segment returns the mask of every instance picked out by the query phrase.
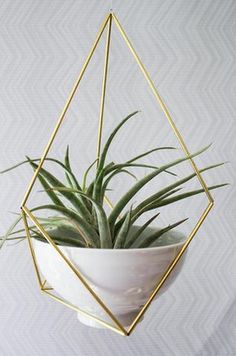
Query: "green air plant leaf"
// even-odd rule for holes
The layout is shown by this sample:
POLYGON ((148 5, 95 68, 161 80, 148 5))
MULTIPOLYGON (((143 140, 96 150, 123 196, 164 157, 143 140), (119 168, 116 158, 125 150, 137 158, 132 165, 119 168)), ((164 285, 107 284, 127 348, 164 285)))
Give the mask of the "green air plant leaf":
MULTIPOLYGON (((67 246, 86 247, 85 241, 77 229, 69 224, 66 224, 58 226, 49 229, 45 227, 46 232, 55 243, 58 244, 65 246, 67 246)), ((35 231, 35 228, 33 232, 35 233, 34 237, 39 239, 42 241, 47 242, 46 240, 39 231, 35 231)))
MULTIPOLYGON (((150 153, 156 152, 162 150, 173 150, 177 148, 171 146, 167 146, 165 147, 157 147, 148 151, 145 152, 135 157, 134 157, 126 162, 128 164, 130 164, 146 156, 152 154, 150 153)), ((165 172, 170 174, 176 176, 176 174, 167 170, 165 172)), ((159 167, 154 167, 157 168, 159 167)))
POLYGON ((129 247, 134 248, 142 248, 149 247, 159 238, 165 233, 176 227, 186 221, 188 218, 184 219, 183 219, 173 224, 161 229, 160 230, 153 233, 152 233, 143 240, 139 242, 138 241, 129 247))
MULTIPOLYGON (((49 236, 54 242, 56 245, 72 247, 80 247, 85 248, 86 246, 86 245, 83 241, 83 243, 75 239, 69 238, 62 238, 59 236, 55 235, 55 233, 51 234, 51 232, 47 232, 49 236)), ((39 241, 47 243, 47 242, 43 236, 38 233, 33 234, 35 235, 32 234, 32 238, 34 238, 39 241)))
POLYGON ((75 212, 72 210, 68 208, 59 206, 51 205, 44 205, 32 209, 31 211, 46 210, 50 210, 55 211, 65 216, 70 219, 71 223, 76 227, 83 238, 87 247, 99 247, 99 237, 95 229, 86 221, 82 218, 75 212))
MULTIPOLYGON (((114 138, 120 130, 139 111, 135 111, 123 119, 111 132, 102 149, 100 157, 93 162, 84 172, 81 186, 72 170, 69 146, 67 146, 63 161, 52 158, 45 158, 45 161, 55 164, 64 171, 67 183, 61 181, 47 169, 40 167, 37 177, 51 203, 35 207, 30 211, 52 211, 60 216, 39 217, 36 213, 36 218, 42 227, 56 244, 66 246, 100 248, 143 248, 151 246, 165 233, 183 223, 187 219, 181 220, 151 233, 146 238, 147 227, 159 216, 159 212, 150 218, 141 226, 133 225, 142 214, 202 193, 205 189, 187 190, 179 193, 185 183, 196 177, 196 172, 179 179, 172 170, 175 166, 196 156, 207 150, 208 146, 187 157, 183 157, 161 165, 153 165, 140 161, 153 153, 163 150, 175 150, 173 146, 158 147, 151 149, 121 163, 107 162, 107 155, 114 138), (121 195, 108 216, 104 209, 105 193, 110 190, 110 184, 114 183, 113 178, 124 172, 137 180, 126 193, 121 195), (174 182, 162 188, 155 189, 154 193, 137 203, 136 207, 127 208, 134 196, 147 184, 161 173, 166 173, 175 178, 174 182), (132 168, 144 168, 149 170, 143 178, 138 180, 132 172, 132 168), (98 163, 95 172, 88 183, 88 178, 95 163, 98 163)), ((0 237, 0 248, 6 240, 19 241, 25 239, 25 230, 16 227, 22 218, 20 214, 4 236, 0 237)), ((34 171, 38 169, 41 159, 31 159, 27 157, 27 160, 5 170, 0 173, 5 173, 24 164, 30 164, 34 171)), ((29 226, 31 237, 41 241, 48 242, 40 229, 35 226, 29 226)), ((198 171, 201 173, 216 168, 224 163, 210 165, 198 171)), ((228 184, 224 183, 207 187, 210 190, 218 189, 228 184)))
POLYGON ((101 204, 97 202, 93 199, 89 197, 84 193, 74 189, 66 188, 55 187, 54 189, 58 190, 59 191, 66 191, 75 192, 82 195, 85 199, 87 199, 91 202, 94 207, 96 214, 97 220, 100 239, 100 247, 103 248, 111 248, 112 246, 112 242, 111 238, 110 229, 107 218, 106 214, 101 204))
POLYGON ((125 169, 118 169, 120 170, 116 170, 111 174, 110 175, 105 181, 103 184, 101 191, 101 194, 100 201, 103 201, 105 194, 106 191, 110 189, 108 188, 107 188, 109 183, 114 176, 121 173, 125 173, 129 175, 137 181, 137 177, 133 174, 127 170, 125 169))
MULTIPOLYGON (((11 236, 20 235, 18 234, 25 233, 25 236, 22 237, 26 237, 26 233, 25 228, 21 228, 23 229, 19 229, 12 232, 7 235, 9 236, 8 240, 17 239, 19 238, 17 237, 9 237, 11 236)), ((41 222, 41 226, 43 226, 45 228, 50 228, 54 227, 54 224, 47 223, 43 223, 43 225, 41 222)), ((29 230, 33 230, 35 229, 35 225, 31 225, 30 227, 29 225, 29 230)), ((1 240, 5 237, 3 236, 1 236, 0 239, 1 240)))
MULTIPOLYGON (((66 173, 68 173, 75 186, 76 189, 81 190, 81 188, 75 176, 72 171, 68 170, 66 166, 63 163, 56 159, 47 157, 49 158, 45 158, 45 161, 47 161, 55 163, 65 170, 66 173)), ((13 166, 2 171, 0 171, 0 174, 3 174, 15 169, 25 164, 29 163, 29 161, 28 157, 27 159, 13 166)), ((42 160, 39 158, 35 159, 31 159, 30 161, 33 162, 39 162, 42 160)))
MULTIPOLYGON (((92 195, 93 191, 93 190, 97 192, 93 194, 95 198, 95 196, 100 196, 102 188, 101 187, 103 183, 103 178, 112 173, 115 171, 119 171, 125 168, 130 167, 154 169, 159 169, 159 167, 151 165, 139 163, 132 163, 135 161, 144 156, 145 156, 145 154, 141 154, 141 155, 135 157, 124 163, 114 164, 116 163, 112 162, 108 164, 102 169, 102 173, 100 172, 99 176, 95 180, 91 182, 86 191, 86 193, 90 196, 92 195)), ((167 150, 176 149, 173 147, 159 147, 149 151, 146 155, 151 153, 155 151, 163 150, 167 150)), ((170 171, 166 170, 164 170, 164 172, 174 176, 176 176, 176 174, 170 171)))
POLYGON ((19 223, 22 219, 22 216, 19 216, 13 223, 8 230, 5 235, 6 236, 3 236, 0 242, 0 249, 1 249, 3 245, 8 238, 14 230, 15 228, 19 223))
MULTIPOLYGON (((64 245, 62 246, 67 246, 86 247, 84 240, 81 237, 77 230, 69 225, 53 227, 53 229, 51 225, 45 224, 41 224, 41 225, 53 241, 57 244, 64 245)), ((37 229, 35 226, 30 226, 29 229, 31 238, 35 238, 43 242, 47 243, 47 241, 37 229)), ((21 229, 14 233, 14 237, 8 237, 7 241, 21 240, 17 242, 20 242, 27 238, 25 234, 21 236, 19 234, 26 231, 24 230, 26 229, 21 229), (18 235, 18 236, 15 237, 15 235, 18 235)), ((11 236, 13 235, 12 233, 11 236)))
POLYGON ((157 169, 150 173, 146 176, 141 179, 117 202, 111 213, 109 217, 109 223, 111 227, 112 235, 114 232, 114 226, 117 219, 120 214, 124 208, 127 204, 141 188, 154 178, 165 170, 183 162, 200 154, 207 150, 210 146, 207 146, 193 154, 188 157, 184 157, 176 160, 164 165, 158 169, 157 169))
MULTIPOLYGON (((59 219, 51 218, 44 219, 37 217, 38 221, 42 220, 48 222, 40 222, 40 224, 53 240, 57 244, 65 245, 66 246, 70 246, 85 247, 85 243, 81 235, 78 231, 78 229, 73 226, 68 219, 64 217, 59 219)), ((10 232, 12 230, 12 226, 8 233, 7 241, 20 240, 19 242, 23 241, 27 237, 26 235, 25 228, 17 230, 10 232), (23 233, 23 235, 19 235, 23 233)), ((28 227, 31 232, 31 238, 36 238, 44 242, 47 242, 40 232, 37 229, 35 225, 32 225, 28 227)), ((13 226, 14 228, 19 221, 20 223, 20 216, 14 224, 13 226)), ((0 241, 6 237, 4 236, 0 237, 0 241)))
MULTIPOLYGON (((173 150, 177 148, 166 146, 164 147, 158 147, 132 158, 124 163, 116 164, 114 164, 108 167, 109 166, 106 166, 104 167, 105 171, 104 177, 105 176, 110 173, 114 170, 121 169, 127 167, 137 167, 154 169, 158 169, 159 167, 151 165, 144 164, 138 163, 133 163, 143 157, 148 155, 154 152, 164 150, 173 150)), ((170 174, 176 176, 176 174, 172 172, 166 170, 165 172, 170 174)))
POLYGON ((101 154, 99 158, 99 162, 97 170, 97 171, 99 175, 100 170, 103 169, 105 162, 107 153, 110 146, 115 136, 122 126, 129 120, 139 112, 140 111, 135 111, 127 116, 127 117, 120 122, 112 132, 106 142, 103 149, 101 154))
MULTIPOLYGON (((92 218, 90 213, 87 208, 76 196, 76 195, 68 191, 61 191, 61 195, 63 195, 76 209, 79 215, 83 217, 85 219, 89 221, 91 221, 92 218)), ((66 186, 61 182, 49 172, 46 169, 42 168, 40 170, 40 175, 42 175, 52 187, 59 187, 63 188, 66 186)), ((35 169, 39 166, 31 161, 30 162, 31 166, 35 169)))
POLYGON ((66 172, 65 170, 65 176, 70 187, 75 188, 77 187, 74 184, 73 180, 71 179, 71 175, 67 172, 72 172, 70 163, 69 152, 69 145, 67 145, 64 161, 65 166, 67 170, 66 172))
MULTIPOLYGON (((148 207, 152 205, 153 203, 158 201, 168 194, 168 193, 172 194, 176 192, 178 192, 174 189, 176 188, 196 177, 196 173, 195 172, 191 174, 165 187, 156 193, 152 195, 144 200, 134 209, 133 214, 137 216, 138 217, 144 212, 148 211, 148 207)), ((220 166, 224 164, 222 163, 218 163, 220 164, 215 164, 204 168, 199 170, 200 174, 208 170, 219 167, 220 166)))
MULTIPOLYGON (((154 169, 159 169, 160 167, 152 165, 145 164, 139 163, 125 163, 121 164, 116 164, 112 167, 111 167, 104 172, 104 176, 110 173, 115 170, 120 169, 127 167, 136 167, 143 168, 154 169)), ((167 170, 163 171, 174 176, 176 176, 176 174, 167 170)))
POLYGON ((131 163, 140 159, 148 155, 149 155, 154 152, 162 150, 173 150, 177 148, 170 146, 166 146, 164 147, 157 147, 148 151, 145 152, 128 160, 127 163, 131 163))
POLYGON ((65 157, 64 161, 65 165, 65 166, 67 169, 67 170, 71 172, 72 171, 71 168, 69 154, 69 145, 67 145, 65 157))
MULTIPOLYGON (((161 213, 158 213, 156 214, 148 220, 145 224, 138 228, 136 232, 128 239, 126 239, 125 248, 130 248, 136 241, 139 237, 145 230, 160 214, 161 213)), ((132 221, 131 222, 132 224, 132 221)))
POLYGON ((99 158, 98 163, 96 174, 96 178, 94 183, 93 192, 93 198, 100 197, 101 195, 101 188, 103 180, 104 174, 104 170, 103 170, 105 163, 106 157, 110 146, 113 140, 117 133, 125 123, 138 113, 138 111, 135 111, 129 115, 119 123, 109 136, 106 142, 99 158))
MULTIPOLYGON (((64 206, 64 204, 63 203, 55 193, 54 191, 50 190, 51 187, 40 173, 38 174, 38 178, 44 190, 42 191, 46 192, 48 196, 54 204, 60 206, 64 206)), ((36 168, 33 167, 34 171, 36 168)))
POLYGON ((131 219, 132 207, 131 207, 128 214, 127 215, 116 237, 114 241, 114 248, 117 249, 123 248, 127 237, 130 229, 131 223, 131 219))
MULTIPOLYGON (((75 177, 72 171, 69 154, 69 145, 67 145, 67 147, 64 162, 66 167, 68 171, 69 172, 65 171, 65 175, 70 187, 76 189, 80 190, 84 187, 81 188, 76 179, 73 178, 75 177)), ((83 206, 84 205, 90 212, 90 207, 87 200, 85 202, 81 196, 78 196, 78 200, 80 200, 83 206)))
POLYGON ((80 194, 90 201, 94 207, 96 214, 98 227, 100 239, 100 247, 103 248, 112 248, 112 242, 111 238, 110 229, 107 218, 106 214, 101 204, 97 202, 93 199, 92 198, 87 196, 83 193, 81 192, 77 192, 80 194))
MULTIPOLYGON (((93 198, 101 202, 104 196, 104 189, 102 189, 103 181, 104 177, 111 173, 117 172, 111 177, 123 170, 124 172, 124 168, 131 167, 146 168, 153 169, 155 170, 160 168, 156 166, 139 163, 132 163, 135 161, 139 159, 144 156, 145 156, 144 152, 143 154, 140 155, 135 157, 124 163, 120 164, 114 164, 113 162, 101 169, 99 173, 97 173, 95 182, 92 182, 87 190, 90 191, 93 189, 93 198)), ((166 150, 175 149, 172 147, 160 147, 153 149, 146 154, 147 155, 155 151, 166 150)), ((176 176, 176 174, 167 170, 164 170, 164 172, 172 175, 176 176)))
POLYGON ((123 169, 118 169, 114 171, 113 171, 103 184, 102 183, 104 177, 104 173, 103 169, 100 173, 96 182, 96 184, 93 191, 93 198, 101 203, 103 202, 105 194, 105 191, 109 189, 107 187, 112 178, 116 175, 121 173, 125 173, 129 175, 135 179, 136 180, 137 180, 136 176, 127 170, 123 169))
MULTIPOLYGON (((100 183, 100 179, 103 178, 100 173, 100 178, 96 177, 96 179, 91 182, 86 190, 86 195, 91 197, 97 194, 96 192, 101 190, 102 182, 102 180, 100 183)), ((110 162, 105 168, 100 171, 103 172, 104 170, 104 177, 106 174, 106 169, 108 169, 114 165, 114 162, 110 162)), ((97 172, 96 175, 97 176, 98 176, 97 172)))
MULTIPOLYGON (((153 207, 151 204, 149 210, 158 208, 159 207, 166 205, 171 204, 175 202, 183 199, 188 198, 195 195, 205 192, 205 190, 203 189, 197 189, 199 190, 195 190, 180 194, 168 199, 162 199, 158 201, 153 203, 153 207)), ((219 188, 230 185, 227 183, 222 183, 224 184, 220 184, 208 187, 208 190, 213 190, 219 188)))
POLYGON ((9 238, 7 239, 8 243, 10 240, 10 244, 7 245, 10 246, 14 246, 20 243, 21 242, 25 241, 27 238, 26 236, 19 236, 15 238, 9 238))
POLYGON ((100 204, 91 198, 84 195, 85 198, 89 199, 94 207, 96 214, 98 227, 100 239, 100 247, 103 248, 112 248, 112 243, 110 229, 107 218, 106 214, 101 204, 100 204))
POLYGON ((90 166, 89 166, 85 172, 83 177, 82 190, 84 192, 86 192, 87 186, 87 178, 90 171, 95 164, 98 160, 97 158, 96 160, 94 160, 90 166))

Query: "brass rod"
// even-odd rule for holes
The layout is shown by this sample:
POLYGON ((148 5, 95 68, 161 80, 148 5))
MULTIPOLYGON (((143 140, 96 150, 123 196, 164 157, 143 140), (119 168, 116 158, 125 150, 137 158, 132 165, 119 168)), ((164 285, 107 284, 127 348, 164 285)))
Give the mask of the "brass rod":
POLYGON ((22 210, 22 216, 26 232, 27 239, 28 241, 30 251, 32 258, 33 263, 36 275, 40 289, 42 289, 43 285, 40 274, 39 269, 37 265, 35 253, 32 245, 31 236, 30 234, 28 225, 26 216, 25 211, 22 210))
POLYGON ((98 303, 120 330, 124 333, 126 333, 126 331, 124 328, 109 309, 97 295, 89 285, 86 281, 85 279, 82 275, 71 262, 61 251, 55 243, 37 220, 28 208, 24 206, 23 209, 27 215, 35 225, 49 243, 56 251, 66 263, 69 267, 76 275, 80 280, 85 287, 98 303))
MULTIPOLYGON (((130 335, 158 292, 169 276, 184 253, 205 219, 212 207, 213 207, 214 201, 209 190, 187 148, 180 133, 177 128, 167 108, 155 86, 151 78, 132 45, 125 32, 114 13, 109 13, 102 24, 97 36, 78 78, 72 90, 60 117, 45 149, 42 157, 29 185, 28 189, 22 202, 22 213, 29 245, 37 278, 42 292, 65 305, 93 319, 112 330, 126 336, 130 335), (92 57, 100 39, 106 27, 108 27, 107 32, 102 90, 100 108, 97 153, 98 161, 100 156, 104 115, 104 111, 108 71, 111 35, 112 19, 114 21, 149 85, 165 115, 186 156, 189 158, 193 168, 207 196, 209 203, 179 252, 164 273, 143 307, 127 330, 123 327, 110 310, 106 306, 89 285, 86 280, 73 264, 61 251, 31 212, 25 205, 41 168, 44 162, 67 111, 87 67, 92 57), (28 224, 27 217, 31 220, 51 246, 55 249, 68 266, 76 275, 84 286, 115 324, 114 326, 100 319, 92 314, 86 312, 49 292, 52 288, 46 286, 46 280, 42 283, 28 224)), ((107 197, 105 197, 106 202, 112 207, 111 203, 107 197)))
POLYGON ((45 287, 41 289, 43 290, 41 291, 46 291, 53 290, 53 288, 49 287, 45 287))
POLYGON ((22 202, 21 206, 25 205, 28 199, 30 193, 33 187, 39 172, 42 166, 49 151, 57 133, 62 123, 69 106, 74 96, 83 76, 86 69, 90 61, 99 41, 107 24, 107 23, 110 18, 110 13, 105 19, 99 31, 94 43, 86 60, 84 64, 77 80, 73 88, 65 105, 51 136, 47 145, 43 153, 42 157, 36 170, 32 178, 28 188, 22 202))
MULTIPOLYGON (((108 207, 112 210, 114 207, 114 205, 110 199, 107 195, 104 195, 104 200, 108 207)), ((122 217, 121 213, 120 215, 119 213, 118 219, 121 219, 122 217)))
POLYGON ((113 209, 114 206, 110 199, 105 195, 104 198, 104 200, 110 209, 113 209))
POLYGON ((180 259, 186 250, 188 246, 199 229, 209 212, 213 206, 213 203, 210 202, 207 207, 204 211, 196 225, 183 246, 172 262, 171 262, 163 276, 161 278, 151 295, 143 307, 141 311, 140 311, 127 331, 128 335, 131 333, 139 321, 140 319, 147 309, 166 280, 169 276, 172 271, 175 267, 177 263, 180 259))
POLYGON ((45 286, 47 281, 46 282, 46 278, 42 284, 41 288, 44 289, 45 286))
POLYGON ((46 286, 47 280, 45 279, 42 285, 41 291, 42 289, 42 291, 49 290, 53 290, 53 288, 49 287, 46 286))
POLYGON ((97 147, 97 166, 99 165, 99 161, 101 149, 102 133, 103 129, 104 117, 104 110, 106 91, 107 82, 108 70, 109 60, 110 44, 111 36, 112 20, 112 16, 110 13, 109 18, 108 27, 107 31, 107 35, 105 53, 105 57, 104 68, 103 77, 102 90, 100 107, 99 124, 98 132, 97 147))
POLYGON ((121 25, 118 20, 114 13, 111 14, 115 23, 130 50, 134 57, 141 70, 149 85, 152 91, 164 113, 176 136, 179 141, 182 148, 184 152, 189 158, 193 168, 208 198, 209 202, 214 202, 213 198, 196 165, 194 161, 190 156, 190 154, 185 144, 183 139, 174 122, 164 102, 156 88, 151 78, 142 62, 121 25))
POLYGON ((124 332, 108 323, 93 315, 68 302, 57 296, 51 293, 46 290, 41 291, 46 294, 52 298, 53 299, 70 308, 87 317, 110 329, 122 335, 123 336, 127 334, 124 332))

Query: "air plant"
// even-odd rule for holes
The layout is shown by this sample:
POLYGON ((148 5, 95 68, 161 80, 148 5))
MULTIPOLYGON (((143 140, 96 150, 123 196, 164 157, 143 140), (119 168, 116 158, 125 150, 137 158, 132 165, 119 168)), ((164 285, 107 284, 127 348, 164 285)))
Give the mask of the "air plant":
MULTIPOLYGON (((155 152, 163 150, 173 150, 175 147, 158 147, 145 152, 123 163, 107 162, 107 154, 114 138, 123 125, 124 125, 139 112, 135 111, 122 120, 116 128, 112 131, 105 144, 98 160, 94 161, 85 172, 81 184, 73 172, 69 156, 69 147, 67 147, 64 162, 50 157, 45 159, 55 164, 64 171, 66 182, 62 182, 49 171, 42 167, 39 172, 38 178, 44 191, 50 200, 49 204, 36 207, 30 210, 37 214, 41 211, 50 211, 58 215, 45 218, 37 217, 41 224, 56 244, 68 246, 94 248, 142 248, 152 246, 165 233, 180 225, 188 219, 183 219, 157 230, 153 231, 144 238, 142 234, 153 221, 158 218, 160 208, 204 192, 204 188, 180 192, 184 184, 191 180, 196 176, 195 172, 179 179, 170 169, 206 151, 208 146, 186 157, 178 158, 159 167, 138 162, 139 160, 155 152), (137 180, 127 191, 115 204, 108 215, 105 210, 104 205, 105 195, 114 177, 122 173, 129 174, 137 180), (148 183, 161 174, 173 175, 174 181, 137 204, 129 206, 134 196, 148 183), (149 168, 149 173, 139 180, 129 171, 131 167, 149 168), (135 225, 136 221, 144 214, 154 209, 154 215, 141 226, 135 225), (88 184, 88 175, 96 163, 95 175, 88 184)), ((18 216, 16 220, 9 229, 5 236, 1 237, 0 248, 6 240, 21 240, 25 238, 25 229, 15 229, 22 217, 18 216)), ((34 171, 38 168, 39 160, 26 157, 26 160, 0 173, 5 173, 26 163, 30 165, 34 171)), ((34 226, 29 226, 32 238, 47 242, 38 229, 34 226)), ((220 166, 224 163, 219 163, 199 169, 201 173, 220 166)), ((207 187, 211 190, 225 186, 227 183, 207 187)))

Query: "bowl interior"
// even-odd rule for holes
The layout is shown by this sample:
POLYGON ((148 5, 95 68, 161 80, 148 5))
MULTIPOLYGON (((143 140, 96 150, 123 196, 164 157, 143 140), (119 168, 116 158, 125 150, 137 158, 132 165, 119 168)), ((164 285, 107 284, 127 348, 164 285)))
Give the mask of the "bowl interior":
MULTIPOLYGON (((167 247, 173 245, 177 245, 183 243, 186 239, 186 235, 183 233, 177 230, 173 229, 165 233, 158 238, 152 244, 145 248, 141 248, 144 249, 156 247, 163 247, 161 248, 167 247)), ((162 229, 163 228, 153 226, 151 227, 146 227, 146 229, 142 232, 138 238, 127 251, 132 251, 130 250, 138 249, 139 242, 145 240, 150 234, 155 233, 156 233, 162 229)), ((51 229, 51 235, 59 236, 61 237, 65 237, 65 231, 61 229, 60 225, 59 227, 51 229)), ((143 227, 140 225, 132 225, 130 229, 130 231, 127 237, 128 241, 137 231, 140 227, 143 227)), ((47 243, 46 239, 45 241, 44 239, 43 243, 47 243)), ((112 249, 113 250, 121 250, 119 249, 112 249)), ((92 249, 97 250, 97 248, 92 249)), ((69 247, 73 247, 71 246, 66 246, 69 247)), ((110 250, 110 249, 106 249, 106 250, 110 250)), ((61 245, 64 246, 64 244, 61 245)), ((120 249, 123 250, 125 249, 120 249)))
MULTIPOLYGON (((154 243, 149 246, 152 247, 159 247, 168 246, 173 244, 177 244, 185 241, 186 239, 186 235, 181 232, 177 230, 173 229, 165 233, 158 238, 154 243)), ((161 228, 153 227, 147 227, 138 238, 137 243, 141 240, 145 240, 151 233, 153 233, 157 232, 161 230, 161 228)), ((131 238, 140 227, 139 225, 133 225, 130 230, 130 234, 129 234, 128 238, 130 237, 131 238)), ((133 244, 133 248, 135 248, 137 244, 133 244)))

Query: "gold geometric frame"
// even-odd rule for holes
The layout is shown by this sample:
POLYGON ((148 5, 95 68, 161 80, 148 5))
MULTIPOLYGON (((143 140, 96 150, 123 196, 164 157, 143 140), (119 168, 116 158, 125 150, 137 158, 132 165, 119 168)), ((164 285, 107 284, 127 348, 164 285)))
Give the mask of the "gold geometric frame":
MULTIPOLYGON (((143 64, 114 13, 110 12, 106 17, 101 26, 94 43, 78 77, 55 127, 37 168, 32 178, 21 205, 23 219, 30 251, 32 258, 36 275, 39 285, 41 291, 61 303, 94 320, 112 330, 126 336, 130 335, 144 314, 154 298, 169 276, 184 253, 214 204, 214 201, 194 161, 190 156, 190 154, 168 110, 143 64), (197 177, 205 193, 208 200, 207 205, 183 246, 172 262, 170 264, 160 280, 156 285, 153 291, 144 305, 127 330, 121 324, 109 309, 89 285, 81 273, 63 253, 50 237, 26 205, 30 194, 40 171, 54 140, 72 100, 77 90, 81 80, 92 57, 103 33, 107 28, 107 33, 105 53, 105 57, 101 98, 97 150, 97 157, 99 160, 100 154, 102 133, 107 80, 112 22, 116 25, 125 42, 136 61, 163 112, 180 144, 184 153, 188 158, 197 177), (55 249, 58 254, 67 265, 75 274, 84 286, 114 323, 115 326, 102 320, 96 316, 86 312, 52 293, 53 288, 46 286, 47 280, 43 281, 41 277, 32 243, 27 219, 30 219, 39 230, 51 246, 55 249)), ((111 206, 113 206, 106 196, 106 202, 111 206)))

